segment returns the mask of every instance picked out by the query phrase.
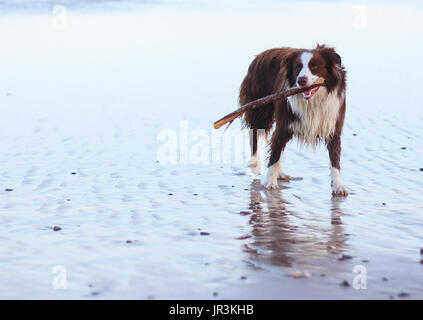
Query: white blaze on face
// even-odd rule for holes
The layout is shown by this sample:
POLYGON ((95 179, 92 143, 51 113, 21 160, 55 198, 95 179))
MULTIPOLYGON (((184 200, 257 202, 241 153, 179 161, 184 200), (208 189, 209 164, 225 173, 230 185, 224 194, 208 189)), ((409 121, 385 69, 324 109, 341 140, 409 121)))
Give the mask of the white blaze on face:
POLYGON ((309 52, 303 52, 301 55, 300 59, 303 66, 297 78, 297 86, 298 84, 298 79, 302 77, 306 77, 307 79, 307 86, 311 86, 318 77, 312 73, 309 67, 309 63, 313 56, 313 54, 309 52))
MULTIPOLYGON (((300 78, 305 77, 307 80, 306 86, 309 86, 313 84, 318 77, 312 73, 309 67, 310 60, 311 60, 313 56, 314 55, 309 52, 303 52, 300 57, 302 65, 302 68, 297 78, 297 86, 299 86, 298 81, 300 78)), ((315 93, 319 90, 319 86, 315 88, 310 90, 302 93, 305 100, 311 99, 315 93)))

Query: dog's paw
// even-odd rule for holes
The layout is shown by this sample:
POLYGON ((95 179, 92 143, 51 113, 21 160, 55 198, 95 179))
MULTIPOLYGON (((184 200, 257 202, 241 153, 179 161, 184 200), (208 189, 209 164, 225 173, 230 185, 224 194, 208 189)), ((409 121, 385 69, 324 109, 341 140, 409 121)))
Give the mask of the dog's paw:
POLYGON ((248 162, 248 167, 250 167, 252 173, 256 175, 260 175, 261 174, 261 170, 260 161, 258 158, 251 158, 248 162))
POLYGON ((335 186, 337 187, 332 186, 332 195, 335 196, 341 196, 345 197, 348 196, 348 191, 341 185, 339 186, 335 186))
POLYGON ((279 189, 279 185, 278 184, 277 179, 267 179, 265 182, 264 186, 265 188, 270 190, 271 189, 279 189))
POLYGON ((277 179, 287 182, 288 182, 292 179, 291 178, 290 176, 285 174, 284 172, 280 172, 278 175, 278 178, 277 179))

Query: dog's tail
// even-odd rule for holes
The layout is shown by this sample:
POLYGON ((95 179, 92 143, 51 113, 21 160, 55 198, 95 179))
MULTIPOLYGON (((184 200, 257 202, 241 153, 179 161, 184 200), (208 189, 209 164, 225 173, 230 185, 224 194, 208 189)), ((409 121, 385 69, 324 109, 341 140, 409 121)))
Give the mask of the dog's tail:
MULTIPOLYGON (((279 68, 280 61, 276 59, 272 59, 272 56, 266 51, 255 58, 249 67, 247 75, 244 78, 240 87, 239 101, 240 106, 273 93, 274 81, 277 75, 279 68)), ((273 103, 269 103, 258 108, 249 110, 244 114, 242 121, 244 128, 252 129, 252 155, 255 155, 257 148, 257 138, 258 134, 263 134, 267 135, 271 129, 274 121, 274 116, 275 108, 273 103)))

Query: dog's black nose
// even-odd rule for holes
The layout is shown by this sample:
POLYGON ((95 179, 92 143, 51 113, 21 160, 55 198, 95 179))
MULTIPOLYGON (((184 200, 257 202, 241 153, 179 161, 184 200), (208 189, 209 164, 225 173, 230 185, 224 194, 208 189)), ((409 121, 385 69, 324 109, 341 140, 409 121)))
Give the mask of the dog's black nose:
POLYGON ((306 85, 308 81, 307 77, 303 76, 301 77, 299 77, 297 81, 299 86, 306 86, 306 85))

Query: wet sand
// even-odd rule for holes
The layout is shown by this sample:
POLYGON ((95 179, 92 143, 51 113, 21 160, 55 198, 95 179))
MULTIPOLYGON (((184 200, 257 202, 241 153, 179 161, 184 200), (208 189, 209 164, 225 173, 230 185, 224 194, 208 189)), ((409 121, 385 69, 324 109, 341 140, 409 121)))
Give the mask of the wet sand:
MULTIPOLYGON (((66 27, 56 28, 50 11, 42 8, 32 12, 2 10, 0 26, 2 73, 0 80, 0 104, 4 112, 0 120, 0 299, 422 299, 423 197, 423 149, 420 144, 423 138, 419 72, 404 71, 402 61, 410 61, 415 71, 423 68, 419 54, 422 44, 412 40, 421 38, 423 11, 418 7, 369 7, 365 29, 354 25, 354 4, 323 3, 316 5, 265 2, 260 8, 235 2, 228 6, 205 2, 201 5, 168 3, 131 5, 110 9, 68 7, 66 27), (289 144, 284 156, 284 171, 298 178, 288 183, 280 182, 280 191, 266 191, 261 184, 263 176, 252 176, 247 167, 246 149, 235 149, 228 162, 207 153, 205 163, 196 163, 199 141, 212 144, 213 122, 236 108, 238 88, 254 55, 268 48, 285 45, 311 47, 318 40, 337 47, 348 70, 347 116, 343 135, 342 180, 351 195, 346 198, 331 197, 328 156, 323 147, 314 151, 300 149, 295 142, 289 144), (176 163, 166 163, 159 153, 165 143, 176 146, 176 163), (55 265, 66 269, 67 288, 54 288, 55 265), (366 289, 354 289, 357 266, 366 272, 366 289), (336 23, 318 19, 316 13, 336 14, 336 23), (287 29, 301 17, 309 22, 293 32, 287 29)), ((225 135, 239 132, 239 121, 225 135)))

